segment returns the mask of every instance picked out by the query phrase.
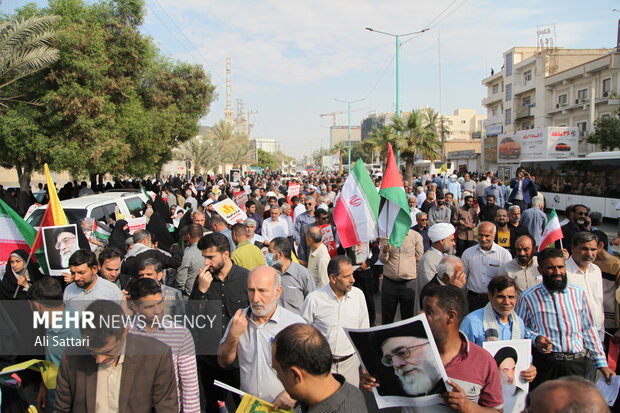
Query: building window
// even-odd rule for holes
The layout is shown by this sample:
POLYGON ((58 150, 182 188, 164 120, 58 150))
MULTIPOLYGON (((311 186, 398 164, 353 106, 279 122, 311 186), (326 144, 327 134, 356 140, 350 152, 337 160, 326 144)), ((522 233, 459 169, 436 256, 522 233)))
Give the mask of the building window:
POLYGON ((507 84, 505 88, 505 100, 508 101, 512 100, 512 84, 507 84))
POLYGON ((602 93, 603 97, 609 97, 611 89, 611 78, 606 78, 608 79, 603 79, 602 84, 602 93))
POLYGON ((510 108, 506 108, 508 109, 505 109, 505 125, 510 125, 512 122, 512 111, 510 108))
POLYGON ((492 116, 497 116, 498 112, 498 106, 493 106, 491 110, 492 112, 492 116))
POLYGON ((512 76, 513 66, 513 52, 506 54, 505 63, 506 72, 506 76, 512 76))
POLYGON ((530 81, 532 80, 532 72, 533 71, 529 70, 525 72, 524 73, 523 77, 524 79, 524 84, 526 84, 530 81))
POLYGON ((497 83, 492 86, 492 94, 497 94, 499 91, 499 84, 497 83))
POLYGON ((599 117, 604 118, 609 118, 611 115, 608 113, 604 114, 603 114, 599 117))
POLYGON ((586 136, 587 128, 587 122, 583 121, 585 122, 577 122, 576 125, 578 127, 579 131, 579 137, 583 137, 586 136))
POLYGON ((588 96, 588 89, 582 89, 577 91, 577 97, 576 102, 577 104, 582 103, 586 101, 588 96))
POLYGON ((564 93, 566 94, 559 95, 558 98, 558 102, 557 107, 563 107, 568 105, 568 94, 564 93))
POLYGON ((523 106, 527 106, 531 104, 531 96, 528 96, 523 98, 521 103, 523 106))

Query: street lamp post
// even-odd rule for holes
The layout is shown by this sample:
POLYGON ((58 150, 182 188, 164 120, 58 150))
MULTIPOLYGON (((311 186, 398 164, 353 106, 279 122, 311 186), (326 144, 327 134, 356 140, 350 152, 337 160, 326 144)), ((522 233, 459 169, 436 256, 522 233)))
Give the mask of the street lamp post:
POLYGON ((370 27, 364 28, 369 31, 386 35, 391 36, 395 38, 396 52, 395 58, 396 62, 395 61, 396 70, 395 68, 396 76, 395 84, 396 90, 395 96, 396 102, 396 116, 400 116, 401 112, 400 105, 400 58, 401 38, 416 34, 419 34, 430 30, 427 28, 418 31, 402 34, 395 34, 374 29, 370 27))
POLYGON ((347 104, 348 122, 348 129, 347 127, 348 135, 348 171, 350 175, 351 169, 351 104, 363 101, 365 99, 361 99, 350 101, 346 101, 337 99, 333 99, 336 101, 347 104))

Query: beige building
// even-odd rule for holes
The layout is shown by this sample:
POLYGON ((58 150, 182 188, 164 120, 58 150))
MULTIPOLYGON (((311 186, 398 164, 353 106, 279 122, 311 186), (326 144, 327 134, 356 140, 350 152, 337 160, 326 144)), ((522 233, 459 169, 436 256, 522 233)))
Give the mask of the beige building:
MULTIPOLYGON (((333 146, 341 142, 348 142, 348 126, 331 126, 330 128, 331 140, 333 146)), ((361 126, 351 126, 351 141, 352 143, 361 141, 361 126)))
POLYGON ((256 138, 251 139, 256 142, 256 149, 260 149, 271 154, 275 154, 280 150, 279 143, 277 140, 274 139, 256 138))
POLYGON ((464 109, 456 109, 452 115, 441 115, 446 120, 447 126, 450 132, 446 139, 447 141, 454 140, 463 140, 480 139, 481 135, 487 115, 483 115, 477 114, 475 109, 466 108, 464 109))
POLYGON ((503 69, 482 80, 482 84, 487 88, 487 96, 482 99, 482 105, 488 110, 482 142, 483 149, 482 162, 483 169, 495 170, 497 166, 497 136, 503 133, 509 133, 521 130, 550 126, 556 126, 547 111, 554 97, 553 90, 549 90, 546 79, 580 66, 609 54, 611 49, 577 49, 514 47, 503 53, 503 69))

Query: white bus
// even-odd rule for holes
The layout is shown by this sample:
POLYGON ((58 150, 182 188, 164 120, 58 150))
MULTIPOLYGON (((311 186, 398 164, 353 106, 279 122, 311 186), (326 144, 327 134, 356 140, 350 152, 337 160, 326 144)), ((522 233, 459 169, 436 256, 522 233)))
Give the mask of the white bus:
POLYGON ((522 161, 521 164, 530 174, 536 178, 536 182, 540 187, 539 191, 544 195, 546 208, 552 208, 564 211, 569 205, 581 204, 601 213, 607 218, 617 219, 618 213, 615 208, 620 198, 620 151, 592 153, 582 158, 553 159, 530 161, 522 161))

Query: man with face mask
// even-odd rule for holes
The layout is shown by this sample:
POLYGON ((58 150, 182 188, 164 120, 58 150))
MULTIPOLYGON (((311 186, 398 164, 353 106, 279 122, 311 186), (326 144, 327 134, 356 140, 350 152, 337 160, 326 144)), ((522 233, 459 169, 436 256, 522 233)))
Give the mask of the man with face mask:
POLYGON ((308 269, 297 263, 292 260, 292 253, 291 244, 287 238, 281 237, 276 237, 270 242, 268 251, 265 257, 267 264, 279 271, 282 277, 282 281, 283 291, 278 302, 282 307, 295 313, 299 314, 304 302, 305 297, 316 288, 314 278, 308 269))
POLYGON ((461 198, 461 186, 460 182, 457 181, 457 176, 453 173, 449 178, 447 182, 447 187, 448 193, 452 193, 454 198, 458 204, 461 198))
POLYGON ((488 195, 493 195, 495 198, 495 203, 503 208, 505 201, 503 197, 501 189, 499 188, 498 179, 497 177, 492 177, 490 186, 486 187, 484 192, 483 198, 485 201, 488 195))
POLYGON ((614 374, 608 367, 602 344, 597 331, 595 322, 588 305, 585 292, 579 287, 568 284, 565 261, 562 250, 546 247, 538 256, 539 270, 543 278, 542 283, 525 291, 518 299, 516 310, 517 315, 523 319, 525 326, 533 331, 532 342, 534 347, 533 356, 533 363, 538 373, 532 384, 533 389, 545 381, 569 375, 578 375, 593 381, 596 375, 595 368, 600 370, 608 383, 614 374))

